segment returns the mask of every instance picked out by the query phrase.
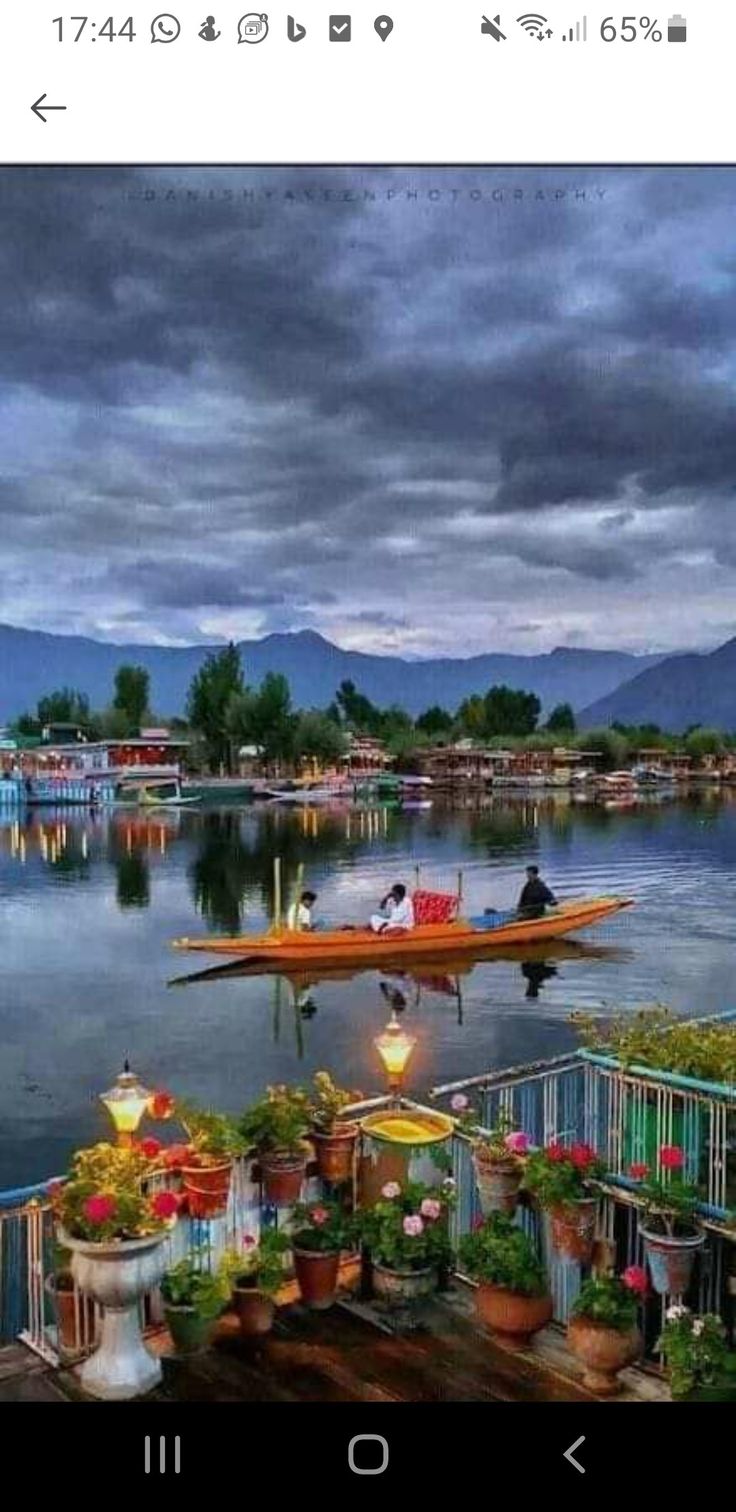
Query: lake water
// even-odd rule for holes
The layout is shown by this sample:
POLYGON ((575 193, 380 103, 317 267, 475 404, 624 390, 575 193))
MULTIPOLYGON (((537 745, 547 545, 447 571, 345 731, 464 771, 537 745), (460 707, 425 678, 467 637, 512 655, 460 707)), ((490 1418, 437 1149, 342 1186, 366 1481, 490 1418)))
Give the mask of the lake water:
POLYGON ((561 795, 551 800, 496 803, 483 809, 373 814, 292 813, 258 807, 134 817, 121 811, 97 817, 45 813, 19 824, 0 818, 0 1189, 61 1172, 74 1145, 107 1135, 108 1126, 95 1094, 111 1084, 127 1054, 144 1081, 235 1111, 271 1081, 306 1079, 323 1066, 366 1094, 383 1089, 372 1039, 387 1020, 390 994, 401 992, 418 1045, 411 1067, 411 1089, 561 1052, 575 1043, 567 1018, 573 1008, 601 1013, 658 1001, 697 1015, 735 1006, 736 795, 703 793, 691 800, 615 812, 571 804, 561 795), (337 922, 364 920, 393 881, 414 882, 414 866, 421 865, 422 884, 454 890, 461 867, 468 912, 514 903, 528 862, 537 861, 558 896, 609 891, 633 895, 637 907, 540 961, 502 960, 478 964, 458 978, 390 980, 374 972, 295 987, 281 978, 233 977, 190 985, 168 986, 169 979, 210 963, 207 958, 175 954, 168 945, 172 936, 261 928, 270 910, 273 858, 278 852, 293 882, 299 862, 319 897, 317 915, 337 922))

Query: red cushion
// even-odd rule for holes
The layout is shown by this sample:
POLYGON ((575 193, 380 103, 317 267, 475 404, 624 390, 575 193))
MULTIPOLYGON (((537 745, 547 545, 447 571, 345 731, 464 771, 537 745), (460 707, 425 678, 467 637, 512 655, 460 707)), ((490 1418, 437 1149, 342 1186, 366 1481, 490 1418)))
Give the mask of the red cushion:
POLYGON ((413 895, 413 903, 415 923, 419 925, 449 923, 457 917, 459 899, 453 895, 422 890, 416 890, 413 895))

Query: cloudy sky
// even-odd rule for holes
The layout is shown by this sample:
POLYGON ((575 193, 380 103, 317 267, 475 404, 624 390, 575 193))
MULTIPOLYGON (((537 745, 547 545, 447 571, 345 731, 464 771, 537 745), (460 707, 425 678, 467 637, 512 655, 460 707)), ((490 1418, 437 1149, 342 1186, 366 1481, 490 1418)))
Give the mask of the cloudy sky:
POLYGON ((2 530, 1 621, 118 641, 193 642, 312 627, 346 647, 416 656, 501 649, 534 652, 566 644, 643 650, 712 647, 736 633, 736 235, 736 173, 725 170, 199 170, 0 170, 0 507, 2 530))

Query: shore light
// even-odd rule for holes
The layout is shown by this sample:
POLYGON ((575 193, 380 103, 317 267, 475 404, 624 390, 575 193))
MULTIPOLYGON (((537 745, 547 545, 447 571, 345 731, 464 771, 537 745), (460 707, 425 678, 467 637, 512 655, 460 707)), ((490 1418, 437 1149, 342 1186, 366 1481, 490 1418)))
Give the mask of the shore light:
POLYGON ((110 1089, 100 1094, 100 1099, 110 1115, 121 1145, 130 1145, 152 1096, 151 1090, 145 1088, 126 1060, 123 1069, 110 1089))
POLYGON ((375 1037, 374 1044, 382 1061, 387 1075, 390 1091, 397 1097, 400 1093, 406 1068, 417 1041, 415 1037, 407 1033, 400 1023, 394 1010, 389 1022, 381 1033, 375 1037))

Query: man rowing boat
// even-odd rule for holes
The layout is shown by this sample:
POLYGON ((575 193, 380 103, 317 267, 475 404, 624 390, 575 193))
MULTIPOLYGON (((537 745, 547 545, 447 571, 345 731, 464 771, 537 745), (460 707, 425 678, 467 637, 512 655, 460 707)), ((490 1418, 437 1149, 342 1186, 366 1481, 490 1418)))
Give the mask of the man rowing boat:
POLYGON ((539 868, 535 865, 529 865, 526 870, 527 880, 522 890, 517 907, 517 918, 526 920, 539 918, 543 917, 547 906, 556 906, 557 899, 539 875, 539 868))
POLYGON ((415 923, 413 903, 404 884, 395 884, 380 904, 379 912, 371 917, 370 926, 374 933, 385 933, 390 931, 407 930, 413 929, 415 923))

